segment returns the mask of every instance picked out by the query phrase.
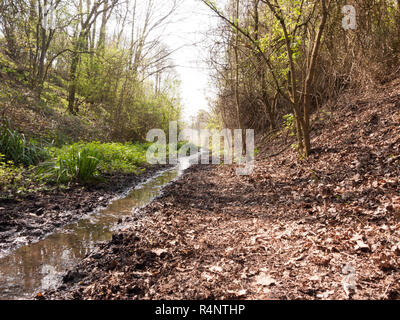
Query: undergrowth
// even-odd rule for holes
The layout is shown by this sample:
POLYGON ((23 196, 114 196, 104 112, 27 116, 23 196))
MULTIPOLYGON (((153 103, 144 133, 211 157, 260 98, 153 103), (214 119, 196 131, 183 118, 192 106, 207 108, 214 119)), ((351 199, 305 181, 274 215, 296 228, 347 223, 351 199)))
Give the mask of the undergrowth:
POLYGON ((0 152, 3 154, 6 161, 13 161, 14 164, 28 166, 32 165, 36 165, 40 162, 44 160, 49 156, 47 151, 45 149, 38 145, 38 143, 30 139, 26 138, 24 134, 22 134, 17 131, 11 129, 8 121, 4 121, 1 125, 0 130, 0 152))
MULTIPOLYGON (((53 145, 43 146, 33 140, 28 139, 17 131, 11 129, 8 122, 4 122, 0 131, 0 198, 12 198, 18 195, 22 195, 45 189, 50 189, 54 187, 66 187, 72 183, 88 184, 104 181, 104 176, 116 174, 138 174, 144 171, 147 164, 146 154, 152 143, 119 143, 83 142, 57 147, 53 145)), ((167 147, 166 157, 176 149, 174 145, 167 147)), ((180 142, 177 146, 178 151, 186 143, 180 142)))

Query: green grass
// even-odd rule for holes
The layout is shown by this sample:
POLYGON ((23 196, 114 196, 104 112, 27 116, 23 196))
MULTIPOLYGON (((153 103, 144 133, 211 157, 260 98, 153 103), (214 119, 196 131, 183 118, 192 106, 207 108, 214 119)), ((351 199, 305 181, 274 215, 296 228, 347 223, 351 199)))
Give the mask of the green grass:
POLYGON ((37 170, 37 174, 41 176, 44 180, 59 183, 63 183, 73 181, 78 181, 84 183, 93 181, 100 176, 98 167, 101 159, 99 154, 89 149, 85 148, 75 153, 71 153, 65 156, 60 156, 49 161, 42 163, 37 170))
POLYGON ((29 167, 17 166, 11 161, 5 161, 4 155, 0 154, 0 200, 5 199, 14 199, 18 196, 23 196, 27 194, 37 192, 37 191, 46 189, 46 186, 44 182, 40 177, 35 174, 33 167, 29 167))
MULTIPOLYGON (((148 143, 141 144, 125 143, 102 143, 98 142, 84 143, 82 142, 57 148, 53 147, 48 149, 53 159, 39 165, 38 174, 45 180, 57 183, 65 183, 75 181, 83 183, 92 182, 101 178, 105 173, 110 174, 116 173, 137 174, 141 172, 143 167, 147 164, 146 153, 152 144, 148 143)), ((167 157, 174 148, 167 147, 167 157)), ((178 151, 182 146, 186 143, 178 143, 178 151)))
POLYGON ((4 121, 1 125, 0 130, 0 152, 3 154, 6 161, 13 161, 14 164, 27 166, 36 165, 47 158, 48 154, 44 148, 40 147, 37 143, 26 138, 24 134, 22 134, 17 131, 11 129, 8 121, 4 121))
MULTIPOLYGON (((93 183, 104 181, 104 176, 117 173, 132 174, 138 174, 144 171, 147 164, 146 154, 152 143, 141 144, 125 143, 107 143, 93 142, 87 143, 83 142, 57 147, 53 145, 45 148, 39 147, 35 142, 27 140, 23 135, 11 130, 7 127, 2 127, 0 161, 0 198, 16 198, 40 190, 51 190, 52 188, 67 187, 73 182, 84 184, 93 183), (2 154, 5 150, 8 156, 2 154)), ((175 146, 167 146, 167 156, 175 150, 175 146)), ((178 150, 186 143, 180 142, 177 146, 178 150)))
POLYGON ((84 183, 91 182, 101 178, 103 173, 114 173, 118 172, 127 173, 139 173, 139 167, 146 163, 146 152, 149 145, 143 144, 136 144, 106 143, 93 142, 89 143, 78 143, 58 148, 48 148, 52 156, 52 160, 46 162, 40 165, 37 172, 46 180, 58 183, 63 183, 72 181, 76 181, 84 183))

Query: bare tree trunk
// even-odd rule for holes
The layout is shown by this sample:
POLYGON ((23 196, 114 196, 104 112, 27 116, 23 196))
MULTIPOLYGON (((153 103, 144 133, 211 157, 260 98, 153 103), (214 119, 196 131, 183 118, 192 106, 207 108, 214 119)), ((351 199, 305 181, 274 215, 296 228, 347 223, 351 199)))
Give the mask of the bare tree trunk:
MULTIPOLYGON (((273 109, 273 106, 269 100, 267 89, 266 74, 266 67, 261 52, 257 51, 256 56, 258 64, 258 79, 261 83, 261 92, 262 100, 266 113, 268 117, 269 125, 269 130, 272 131, 276 128, 275 117, 273 109)), ((255 41, 258 42, 259 40, 259 6, 260 0, 253 0, 253 10, 255 41)))
POLYGON ((318 59, 322 36, 324 31, 327 19, 328 12, 325 0, 321 0, 322 18, 315 40, 307 72, 307 75, 305 83, 303 92, 304 92, 304 127, 303 131, 304 135, 305 151, 305 156, 308 157, 311 151, 310 132, 310 112, 311 96, 311 92, 315 76, 316 64, 318 59))
MULTIPOLYGON (((83 50, 88 48, 88 35, 99 14, 108 10, 114 7, 118 0, 114 0, 111 6, 107 5, 102 11, 98 11, 99 7, 103 2, 95 1, 91 9, 88 12, 85 20, 81 10, 81 30, 77 31, 78 37, 75 42, 74 47, 73 55, 70 68, 70 78, 68 104, 68 109, 74 115, 77 111, 75 107, 75 102, 77 87, 77 73, 81 54, 83 50)), ((80 0, 80 8, 82 8, 82 0, 80 0)), ((108 3, 108 0, 103 1, 108 3)))
MULTIPOLYGON (((241 129, 242 131, 242 144, 243 148, 242 153, 246 153, 246 136, 241 116, 241 111, 239 91, 239 83, 240 79, 239 74, 239 54, 238 50, 239 42, 239 32, 238 27, 236 30, 234 50, 235 62, 235 98, 237 113, 237 117, 240 131, 241 129)), ((240 4, 239 0, 236 0, 236 21, 239 26, 239 14, 240 4)))
POLYGON ((103 51, 105 47, 106 37, 106 27, 108 20, 107 16, 108 12, 108 1, 106 0, 104 2, 104 9, 102 17, 101 25, 100 30, 99 39, 98 43, 97 48, 99 51, 103 51))
POLYGON ((307 77, 302 91, 304 94, 304 98, 298 94, 297 85, 298 80, 293 58, 293 54, 290 37, 288 31, 284 18, 281 14, 280 6, 273 5, 267 0, 263 0, 268 6, 282 26, 289 60, 290 76, 291 96, 296 122, 296 127, 299 147, 299 151, 303 156, 308 157, 311 151, 310 130, 310 115, 311 89, 315 75, 315 68, 319 53, 321 43, 322 35, 324 31, 328 12, 325 0, 321 0, 322 15, 323 14, 320 26, 317 33, 309 63, 307 67, 307 77))
POLYGON ((69 87, 68 106, 69 111, 72 115, 77 113, 77 111, 75 107, 75 100, 77 88, 77 72, 79 64, 80 58, 80 53, 82 49, 84 41, 84 33, 81 32, 76 40, 74 47, 70 69, 70 80, 69 78, 70 83, 69 87))

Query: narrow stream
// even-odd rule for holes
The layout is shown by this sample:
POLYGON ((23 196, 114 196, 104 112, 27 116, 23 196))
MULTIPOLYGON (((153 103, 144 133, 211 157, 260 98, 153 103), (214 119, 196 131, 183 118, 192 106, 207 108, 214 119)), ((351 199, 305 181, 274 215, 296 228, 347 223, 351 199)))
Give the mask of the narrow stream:
POLYGON ((57 287, 60 283, 61 278, 65 271, 71 268, 93 250, 97 243, 111 240, 113 229, 121 218, 131 216, 134 209, 139 208, 149 203, 156 197, 161 194, 162 189, 169 183, 180 176, 187 169, 191 166, 192 160, 199 156, 181 158, 177 167, 165 171, 137 187, 124 198, 115 201, 106 209, 98 212, 74 224, 69 225, 54 233, 44 240, 21 248, 0 260, 0 300, 23 299, 30 299, 39 292, 57 287))

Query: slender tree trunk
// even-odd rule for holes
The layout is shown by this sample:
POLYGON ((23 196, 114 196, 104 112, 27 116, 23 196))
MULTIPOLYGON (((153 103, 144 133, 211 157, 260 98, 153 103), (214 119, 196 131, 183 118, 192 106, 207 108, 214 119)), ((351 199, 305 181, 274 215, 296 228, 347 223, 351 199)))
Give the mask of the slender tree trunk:
POLYGON ((100 31, 99 39, 97 48, 100 52, 104 51, 106 39, 106 28, 108 17, 107 19, 108 9, 108 1, 106 0, 104 2, 104 6, 101 24, 100 31))
POLYGON ((316 65, 319 55, 322 37, 326 24, 328 11, 326 5, 325 0, 321 0, 322 18, 315 40, 307 72, 307 75, 304 87, 304 131, 303 129, 304 136, 305 152, 305 156, 308 157, 311 151, 310 130, 310 114, 311 96, 311 92, 315 76, 316 65))
MULTIPOLYGON (((239 74, 239 51, 238 53, 239 47, 239 31, 237 27, 236 29, 235 42, 234 48, 235 64, 235 97, 237 116, 239 127, 239 128, 242 132, 242 146, 243 148, 242 153, 246 153, 246 136, 243 123, 242 121, 241 112, 240 100, 239 91, 239 83, 240 79, 239 74)), ((239 26, 239 14, 240 4, 239 0, 236 0, 236 22, 239 26)))
MULTIPOLYGON (((273 106, 269 100, 267 89, 266 74, 266 69, 265 62, 263 59, 261 52, 257 51, 256 54, 258 65, 258 79, 261 83, 261 91, 262 99, 266 113, 268 117, 269 125, 269 130, 272 131, 276 128, 274 111, 273 110, 273 106)), ((259 40, 259 6, 260 0, 253 0, 253 10, 255 41, 258 42, 259 40)), ((274 101, 275 104, 275 98, 274 101)))
POLYGON ((68 105, 68 109, 71 114, 76 114, 75 105, 75 101, 77 86, 77 72, 79 61, 79 54, 75 52, 73 55, 71 64, 70 69, 70 83, 69 88, 68 105))
POLYGON ((80 32, 80 33, 76 42, 74 46, 74 52, 73 52, 71 64, 70 69, 70 83, 69 87, 68 108, 70 113, 72 114, 76 114, 77 112, 75 105, 76 94, 77 88, 77 74, 80 58, 80 52, 82 49, 84 45, 85 41, 85 33, 80 32))
MULTIPOLYGON (((75 32, 80 36, 78 36, 74 45, 74 50, 71 63, 70 70, 70 81, 69 88, 68 107, 69 111, 73 114, 77 113, 75 106, 75 102, 77 87, 77 73, 79 65, 80 57, 82 53, 83 49, 88 49, 89 44, 88 41, 88 36, 90 33, 92 27, 98 16, 100 12, 98 10, 99 6, 99 2, 95 1, 92 8, 88 11, 87 16, 84 22, 84 16, 82 10, 82 0, 80 0, 81 27, 80 31, 78 30, 75 32)), ((104 11, 107 11, 109 7, 108 8, 108 4, 104 11)))

